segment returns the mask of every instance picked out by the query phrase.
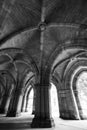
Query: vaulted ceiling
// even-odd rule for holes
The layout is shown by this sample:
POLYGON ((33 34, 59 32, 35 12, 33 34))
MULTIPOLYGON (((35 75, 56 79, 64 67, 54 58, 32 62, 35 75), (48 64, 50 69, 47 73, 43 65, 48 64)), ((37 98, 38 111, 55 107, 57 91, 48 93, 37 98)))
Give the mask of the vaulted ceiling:
POLYGON ((55 51, 56 47, 62 45, 64 42, 66 45, 71 43, 71 39, 78 36, 79 31, 81 30, 82 34, 81 35, 85 34, 85 38, 87 35, 86 31, 87 25, 87 0, 0 0, 0 49, 9 48, 19 48, 23 49, 31 55, 34 60, 38 65, 39 67, 40 62, 40 58, 42 59, 43 56, 43 62, 45 61, 46 63, 45 59, 48 60, 51 54, 55 51))

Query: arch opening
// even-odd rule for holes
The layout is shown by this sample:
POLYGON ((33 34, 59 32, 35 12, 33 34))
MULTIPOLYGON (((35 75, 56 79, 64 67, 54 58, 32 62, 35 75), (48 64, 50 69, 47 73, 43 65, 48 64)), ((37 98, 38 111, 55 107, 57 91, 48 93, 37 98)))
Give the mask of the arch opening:
POLYGON ((59 107, 58 96, 56 87, 52 82, 51 84, 50 95, 51 99, 50 97, 51 103, 51 107, 50 105, 51 109, 51 114, 53 118, 58 117, 59 117, 59 107))
POLYGON ((77 88, 79 101, 81 106, 82 112, 84 116, 87 116, 87 71, 82 71, 77 78, 76 85, 77 88))
POLYGON ((29 85, 26 91, 24 96, 24 100, 23 104, 22 113, 29 113, 27 114, 32 115, 33 109, 33 107, 34 103, 33 105, 34 95, 34 91, 31 85, 29 85))
POLYGON ((33 88, 32 88, 29 95, 28 94, 28 99, 26 111, 29 112, 27 113, 31 115, 33 110, 33 101, 34 93, 33 88))

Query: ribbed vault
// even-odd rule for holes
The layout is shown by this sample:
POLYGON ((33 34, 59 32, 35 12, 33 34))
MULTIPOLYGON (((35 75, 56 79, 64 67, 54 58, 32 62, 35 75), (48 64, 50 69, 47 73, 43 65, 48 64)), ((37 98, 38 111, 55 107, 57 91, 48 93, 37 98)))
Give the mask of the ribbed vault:
MULTIPOLYGON (((50 57, 51 53, 55 50, 56 47, 68 40, 70 40, 74 37, 78 37, 78 32, 81 28, 85 34, 86 30, 83 29, 86 28, 87 14, 87 4, 86 0, 62 0, 64 1, 58 0, 53 0, 55 1, 49 0, 30 0, 32 1, 24 0, 10 0, 8 1, 4 0, 0 0, 1 4, 0 5, 0 40, 1 48, 11 47, 15 47, 22 48, 29 52, 38 64, 39 60, 42 55, 42 50, 43 52, 44 61, 46 57, 47 58, 46 60, 50 57)), ((70 44, 69 42, 66 44, 70 44)))
MULTIPOLYGON (((11 101, 9 108, 7 112, 7 116, 13 116, 18 115, 21 111, 23 104, 22 100, 24 100, 27 91, 28 94, 29 86, 31 86, 34 88, 35 116, 31 125, 31 127, 38 127, 36 128, 45 127, 50 127, 53 125, 50 116, 49 94, 50 82, 53 82, 56 86, 59 97, 60 117, 67 119, 79 119, 82 117, 84 118, 80 110, 77 100, 78 95, 74 92, 74 86, 72 78, 74 73, 73 70, 77 68, 76 72, 77 72, 79 65, 84 67, 85 60, 87 57, 87 43, 86 45, 87 39, 87 0, 0 0, 0 70, 7 70, 12 73, 14 78, 16 82, 16 85, 13 96, 10 98, 8 94, 8 101, 11 101), (78 59, 81 64, 78 64, 78 59), (81 61, 82 60, 84 61, 82 64, 81 61), (76 65, 74 68, 74 63, 76 65), (12 107, 11 103, 14 105, 12 107)), ((1 92, 3 89, 3 85, 0 81, 1 87, 1 92)))

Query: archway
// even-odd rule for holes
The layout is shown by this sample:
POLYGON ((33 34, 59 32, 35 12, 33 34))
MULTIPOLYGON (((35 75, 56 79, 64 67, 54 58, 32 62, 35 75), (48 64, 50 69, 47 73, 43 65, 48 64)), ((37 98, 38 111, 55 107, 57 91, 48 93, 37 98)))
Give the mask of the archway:
POLYGON ((27 101, 26 111, 29 112, 27 113, 31 115, 33 110, 33 102, 34 94, 33 87, 28 94, 27 97, 28 103, 27 101))
POLYGON ((82 71, 84 72, 81 72, 77 78, 76 85, 77 88, 79 101, 81 106, 83 115, 87 117, 87 71, 82 71))
POLYGON ((56 87, 52 82, 51 84, 50 94, 51 100, 51 110, 52 116, 53 118, 58 117, 59 117, 59 107, 58 96, 56 87))
POLYGON ((87 119, 87 108, 86 110, 87 104, 86 102, 87 98, 87 87, 86 89, 87 83, 86 84, 87 80, 86 82, 87 78, 87 60, 84 58, 76 58, 72 60, 72 63, 69 68, 66 72, 66 86, 70 86, 74 99, 75 106, 77 111, 77 113, 79 117, 79 119, 87 119))
POLYGON ((26 91, 24 95, 23 103, 22 106, 23 104, 22 109, 22 115, 28 115, 26 114, 31 115, 32 115, 33 109, 33 105, 34 95, 34 91, 31 85, 30 84, 26 91))

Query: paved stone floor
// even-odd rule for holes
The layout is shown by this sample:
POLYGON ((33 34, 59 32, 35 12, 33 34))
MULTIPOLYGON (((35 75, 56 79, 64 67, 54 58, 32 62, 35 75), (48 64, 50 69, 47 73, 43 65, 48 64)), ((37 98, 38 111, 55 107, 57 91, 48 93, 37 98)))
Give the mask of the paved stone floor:
MULTIPOLYGON (((30 126, 33 116, 28 117, 30 116, 27 114, 22 113, 20 117, 10 118, 10 117, 8 118, 3 115, 0 116, 0 130, 9 130, 7 129, 14 130, 32 130, 32 128, 30 128, 30 126)), ((56 126, 52 128, 43 129, 45 130, 87 130, 87 120, 75 120, 77 121, 71 120, 63 120, 59 118, 55 117, 54 119, 55 125, 56 126)), ((44 130, 42 129, 38 129, 41 130, 44 130)), ((37 129, 35 129, 35 130, 39 130, 37 129)))

